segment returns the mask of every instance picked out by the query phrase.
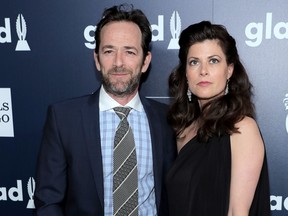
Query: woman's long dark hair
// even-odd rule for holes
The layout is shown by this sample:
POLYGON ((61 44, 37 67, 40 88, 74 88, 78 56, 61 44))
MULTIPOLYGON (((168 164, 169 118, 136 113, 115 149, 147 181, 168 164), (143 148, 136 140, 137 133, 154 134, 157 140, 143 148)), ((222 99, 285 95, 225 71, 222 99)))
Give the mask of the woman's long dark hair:
POLYGON ((168 119, 176 132, 177 136, 181 134, 186 127, 190 125, 193 121, 197 120, 198 126, 197 136, 199 141, 206 142, 211 136, 220 136, 225 133, 230 134, 238 132, 238 128, 234 125, 246 116, 254 118, 254 106, 251 99, 252 95, 252 87, 244 67, 240 61, 236 45, 235 39, 229 34, 224 26, 212 24, 208 21, 203 21, 199 23, 191 25, 181 32, 179 43, 180 47, 178 56, 179 60, 178 66, 174 69, 169 77, 169 85, 170 93, 173 99, 168 116, 168 119), (194 44, 205 40, 217 40, 223 51, 226 57, 227 65, 234 64, 234 71, 229 82, 229 93, 212 100, 200 109, 196 96, 192 94, 192 101, 188 101, 187 93, 188 85, 186 75, 187 55, 190 48, 194 44))

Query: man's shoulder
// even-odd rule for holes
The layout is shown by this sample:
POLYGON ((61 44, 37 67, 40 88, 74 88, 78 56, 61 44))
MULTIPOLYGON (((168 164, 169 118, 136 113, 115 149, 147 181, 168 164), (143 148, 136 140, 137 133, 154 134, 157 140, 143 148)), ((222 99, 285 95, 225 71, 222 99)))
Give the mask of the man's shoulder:
POLYGON ((166 104, 153 99, 147 98, 146 98, 142 100, 142 104, 145 110, 148 115, 149 116, 156 119, 167 119, 167 115, 169 106, 166 104))
POLYGON ((96 103, 98 103, 98 100, 99 96, 95 93, 90 94, 86 95, 70 98, 59 101, 56 102, 50 105, 49 107, 59 110, 73 110, 78 109, 84 106, 90 106, 96 103))
POLYGON ((142 104, 143 102, 144 106, 147 105, 149 105, 153 107, 157 107, 159 109, 163 109, 167 110, 168 108, 168 104, 158 101, 157 100, 145 97, 146 98, 142 100, 142 104))

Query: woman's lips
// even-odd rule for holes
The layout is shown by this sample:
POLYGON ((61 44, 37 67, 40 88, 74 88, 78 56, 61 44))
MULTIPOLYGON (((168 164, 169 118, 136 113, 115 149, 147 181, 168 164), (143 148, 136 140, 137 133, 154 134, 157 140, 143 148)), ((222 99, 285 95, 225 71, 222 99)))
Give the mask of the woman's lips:
POLYGON ((211 82, 206 81, 202 81, 197 84, 198 85, 202 87, 205 87, 211 84, 211 82))

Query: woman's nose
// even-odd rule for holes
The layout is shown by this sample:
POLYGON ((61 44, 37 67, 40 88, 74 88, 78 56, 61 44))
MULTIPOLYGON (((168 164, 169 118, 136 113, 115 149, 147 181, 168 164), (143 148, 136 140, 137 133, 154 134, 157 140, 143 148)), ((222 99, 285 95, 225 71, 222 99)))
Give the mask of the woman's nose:
POLYGON ((208 68, 206 64, 201 64, 200 73, 200 75, 204 76, 208 74, 208 68))

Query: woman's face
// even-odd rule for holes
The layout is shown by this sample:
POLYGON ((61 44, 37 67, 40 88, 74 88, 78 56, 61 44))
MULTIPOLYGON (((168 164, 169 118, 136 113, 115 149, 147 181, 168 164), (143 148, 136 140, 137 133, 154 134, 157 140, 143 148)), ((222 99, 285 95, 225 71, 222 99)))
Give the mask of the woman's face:
POLYGON ((219 44, 219 40, 205 40, 205 41, 193 44, 189 49, 187 57, 186 74, 190 91, 198 98, 199 105, 202 106, 209 101, 224 94, 225 89, 227 81, 231 76, 233 72, 234 66, 233 64, 227 65, 226 57, 222 49, 219 44))

